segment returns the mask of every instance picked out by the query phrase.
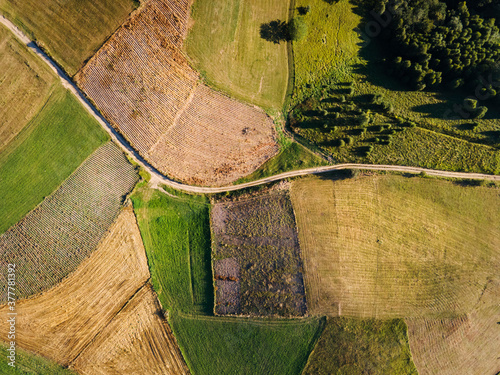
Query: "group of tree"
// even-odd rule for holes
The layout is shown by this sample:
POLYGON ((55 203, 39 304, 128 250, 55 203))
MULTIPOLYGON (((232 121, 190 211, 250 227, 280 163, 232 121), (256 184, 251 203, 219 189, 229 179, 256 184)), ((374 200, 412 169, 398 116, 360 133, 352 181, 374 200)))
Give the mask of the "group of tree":
POLYGON ((277 44, 281 43, 281 41, 299 41, 307 35, 307 26, 302 17, 295 17, 288 22, 279 20, 275 20, 265 24, 261 24, 260 29, 260 34, 261 38, 274 43, 277 44))
POLYGON ((480 83, 484 86, 481 90, 486 90, 489 98, 496 96, 496 88, 494 83, 500 81, 500 32, 495 19, 484 17, 477 9, 498 5, 499 0, 470 0, 475 6, 470 10, 467 2, 450 0, 375 0, 376 14, 371 12, 376 20, 391 19, 388 25, 380 34, 389 55, 387 61, 389 73, 406 83, 416 90, 445 85, 451 88, 457 88, 465 85, 475 89, 480 83))

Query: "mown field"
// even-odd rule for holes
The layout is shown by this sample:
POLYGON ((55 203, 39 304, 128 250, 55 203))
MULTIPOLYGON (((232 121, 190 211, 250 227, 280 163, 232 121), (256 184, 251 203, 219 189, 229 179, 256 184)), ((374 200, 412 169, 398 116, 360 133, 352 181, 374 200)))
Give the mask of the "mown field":
POLYGON ((19 348, 16 348, 16 360, 15 367, 9 366, 6 358, 10 355, 7 351, 8 347, 5 343, 0 342, 0 354, 2 358, 0 362, 0 371, 2 374, 23 375, 33 374, 42 375, 75 375, 78 373, 65 368, 58 364, 45 358, 19 348))
POLYGON ((9 143, 26 125, 29 121, 41 108, 45 103, 56 82, 55 77, 47 66, 16 39, 12 33, 2 25, 0 25, 0 66, 0 155, 9 143))
POLYGON ((288 62, 286 41, 277 45, 262 39, 260 33, 260 25, 278 19, 286 22, 288 15, 289 1, 273 0, 232 0, 224 1, 196 0, 191 11, 192 24, 186 42, 186 49, 189 56, 208 84, 222 90, 235 97, 268 109, 281 110, 288 84, 288 62))
POLYGON ((95 120, 81 106, 71 93, 59 86, 52 94, 42 109, 7 147, 0 156, 0 194, 3 204, 3 208, 0 213, 0 233, 4 232, 55 190, 96 148, 108 141, 109 137, 95 120))
POLYGON ((302 17, 311 31, 303 40, 293 43, 295 67, 295 84, 292 102, 291 125, 293 130, 331 155, 336 162, 352 161, 357 162, 384 163, 396 160, 397 164, 422 165, 422 155, 426 155, 431 148, 436 150, 425 165, 429 167, 453 170, 480 171, 491 173, 499 173, 498 145, 500 141, 497 111, 492 107, 484 119, 477 120, 477 126, 472 125, 471 120, 446 118, 447 110, 452 109, 454 104, 460 104, 466 95, 458 91, 442 93, 408 91, 403 85, 387 75, 381 67, 382 58, 375 40, 371 40, 365 47, 365 37, 360 35, 358 27, 364 30, 363 17, 369 9, 365 9, 363 3, 343 0, 331 5, 321 0, 298 0, 296 6, 311 5, 311 12, 302 17), (450 146, 451 142, 458 147, 450 146))
POLYGON ((398 319, 383 321, 372 319, 364 319, 342 318, 328 318, 324 330, 309 359, 306 367, 302 373, 304 375, 333 374, 353 375, 362 374, 407 375, 417 375, 417 371, 411 357, 410 348, 408 344, 407 327, 403 320, 398 319))
POLYGON ((137 189, 132 198, 148 259, 153 284, 163 307, 168 310, 169 320, 186 362, 193 374, 286 374, 299 372, 304 365, 308 355, 314 344, 319 327, 319 320, 271 320, 238 318, 230 319, 213 317, 214 291, 212 282, 209 201, 204 197, 186 195, 170 190, 169 195, 142 187, 137 189))
POLYGON ((35 0, 12 1, 6 0, 0 0, 0 12, 13 22, 33 40, 35 40, 51 54, 55 59, 70 75, 74 75, 87 59, 92 56, 107 38, 124 22, 127 17, 139 4, 138 0, 103 1, 97 2, 89 0, 78 1, 74 0, 58 0, 54 1, 48 0, 39 1, 35 0))
MULTIPOLYGON (((0 236, 0 247, 3 251, 0 255, 0 261, 4 263, 16 263, 16 275, 22 282, 17 285, 17 298, 25 298, 51 288, 76 269, 81 262, 94 250, 117 216, 122 205, 123 197, 130 192, 137 181, 137 174, 134 168, 127 160, 118 147, 109 142, 96 150, 62 184, 39 205, 0 236)), ((6 302, 6 282, 0 286, 2 292, 0 302, 6 302)), ((19 165, 20 169, 27 170, 26 165, 19 165)))
POLYGON ((344 180, 324 178, 307 178, 293 182, 291 193, 297 222, 302 255, 305 267, 306 294, 310 313, 338 316, 385 318, 406 317, 423 317, 434 318, 455 317, 472 311, 489 280, 498 276, 500 261, 500 228, 498 188, 463 186, 448 181, 389 175, 373 175, 344 180))

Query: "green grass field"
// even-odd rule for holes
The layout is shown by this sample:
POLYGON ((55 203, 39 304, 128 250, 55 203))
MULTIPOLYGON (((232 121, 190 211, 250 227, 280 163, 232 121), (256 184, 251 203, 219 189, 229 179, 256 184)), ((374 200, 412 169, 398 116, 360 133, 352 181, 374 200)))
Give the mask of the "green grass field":
POLYGON ((374 175, 342 180, 313 177, 295 181, 292 186, 291 195, 294 207, 305 270, 306 295, 310 313, 338 316, 385 318, 412 317, 426 317, 431 318, 454 317, 472 310, 490 279, 497 276, 500 263, 500 197, 498 187, 461 186, 451 181, 390 175, 374 175))
POLYGON ((51 95, 48 101, 43 108, 4 150, 0 156, 0 199, 2 203, 2 209, 0 213, 0 234, 18 221, 52 192, 99 146, 107 141, 109 137, 101 128, 97 122, 85 111, 71 93, 59 86, 51 95))
POLYGON ((315 342, 320 328, 319 319, 279 320, 213 317, 214 292, 212 283, 209 205, 207 198, 199 196, 192 196, 169 190, 169 195, 142 186, 137 188, 132 197, 134 208, 146 250, 154 287, 164 308, 169 310, 168 316, 173 330, 185 359, 192 373, 197 375, 226 374, 299 374, 315 342))
POLYGON ((328 318, 325 328, 315 348, 310 357, 302 375, 340 374, 345 375, 372 374, 397 375, 417 375, 417 371, 412 361, 408 342, 407 327, 404 321, 398 319, 385 321, 380 321, 372 319, 364 320, 348 318, 328 318))
POLYGON ((17 40, 11 32, 2 25, 0 25, 0 141, 0 155, 4 149, 16 136, 45 103, 57 80, 49 67, 17 40))
POLYGON ((317 145, 325 152, 332 155, 336 162, 356 162, 383 163, 397 160, 396 164, 415 165, 452 170, 479 171, 491 173, 499 173, 499 163, 500 127, 498 121, 499 113, 492 106, 485 119, 478 120, 479 125, 476 129, 472 128, 470 119, 445 119, 446 111, 462 101, 466 95, 459 91, 441 93, 408 91, 403 85, 386 75, 376 41, 372 40, 368 46, 362 48, 363 40, 356 29, 363 28, 363 13, 367 11, 348 0, 341 0, 336 4, 331 5, 322 0, 298 0, 296 6, 311 5, 311 12, 303 18, 311 31, 303 40, 293 43, 295 70, 295 83, 292 105, 294 109, 293 129, 299 134, 317 145), (418 127, 413 131, 405 131, 393 136, 385 132, 370 131, 370 127, 391 125, 397 131, 405 129, 400 125, 410 121, 418 127), (391 106, 391 111, 387 113, 366 102, 366 96, 380 94, 386 103, 391 106), (356 125, 356 118, 363 112, 371 113, 372 120, 365 134, 362 126, 356 125), (352 143, 340 148, 340 139, 347 143, 350 138, 352 143), (367 157, 365 152, 371 145, 374 151, 367 157), (393 138, 386 142, 387 135, 393 138), (426 158, 430 150, 431 156, 426 158))
POLYGON ((9 367, 7 357, 11 354, 7 351, 8 347, 3 341, 0 345, 0 355, 2 359, 0 362, 0 374, 25 375, 76 375, 77 373, 65 368, 56 363, 36 354, 23 350, 18 347, 16 349, 16 356, 15 367, 10 366, 9 367))
POLYGON ((321 327, 320 319, 282 320, 255 320, 237 318, 191 317, 174 314, 171 320, 173 329, 188 365, 193 374, 245 375, 250 374, 275 375, 300 374, 315 343, 321 327))
POLYGON ((211 252, 209 210, 209 202, 205 197, 184 195, 173 191, 179 197, 172 197, 155 190, 150 190, 143 188, 137 190, 132 197, 135 210, 148 258, 152 279, 152 283, 164 308, 170 310, 178 310, 188 313, 204 313, 209 314, 213 312, 213 289, 211 271, 211 252))
POLYGON ((196 0, 192 8, 192 18, 194 23, 190 30, 186 43, 187 53, 209 84, 237 98, 260 106, 267 109, 281 110, 288 84, 288 61, 286 43, 276 44, 263 40, 260 36, 260 25, 278 19, 286 21, 288 17, 289 0, 224 0, 220 1, 204 0, 196 0))
POLYGON ((234 183, 237 184, 257 180, 285 172, 294 170, 303 169, 326 165, 328 164, 327 162, 301 145, 295 142, 292 142, 285 145, 282 145, 279 153, 265 163, 258 169, 248 176, 240 179, 234 183))
POLYGON ((18 1, 0 0, 0 12, 13 22, 48 51, 55 59, 70 75, 74 75, 86 60, 94 54, 104 42, 126 19, 133 9, 137 7, 139 1, 129 0, 108 1, 74 0, 28 0, 18 1))

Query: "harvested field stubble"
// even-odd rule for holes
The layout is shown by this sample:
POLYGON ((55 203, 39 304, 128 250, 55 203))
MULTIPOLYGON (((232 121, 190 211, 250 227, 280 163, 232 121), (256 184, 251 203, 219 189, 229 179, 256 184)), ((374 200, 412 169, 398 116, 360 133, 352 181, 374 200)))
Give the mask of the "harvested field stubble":
MULTIPOLYGON (((123 196, 129 192, 137 181, 137 173, 114 143, 109 142, 99 148, 51 195, 17 224, 0 236, 0 264, 15 263, 17 267, 16 277, 21 281, 17 287, 17 298, 24 298, 52 287, 77 268, 80 263, 93 251, 116 217, 121 206, 123 196)), ((6 290, 5 275, 1 275, 1 302, 6 303, 6 290)))
POLYGON ((293 182, 291 193, 296 215, 305 270, 308 307, 313 314, 341 315, 355 317, 393 318, 400 317, 452 318, 472 311, 482 293, 489 278, 497 276, 500 265, 500 238, 499 197, 497 188, 459 186, 449 181, 377 175, 341 180, 309 178, 293 182))
POLYGON ((76 76, 77 82, 95 103, 114 127, 149 161, 163 173, 189 183, 222 185, 250 173, 278 151, 273 122, 261 111, 242 104, 214 91, 199 83, 199 76, 189 65, 181 50, 187 27, 189 4, 188 0, 176 0, 170 1, 150 0, 140 12, 115 33, 103 47, 76 76))
POLYGON ((178 375, 190 373, 177 346, 176 341, 167 322, 163 317, 160 306, 151 286, 146 285, 130 299, 123 309, 83 352, 73 364, 73 368, 83 375, 132 374, 150 374, 154 375, 173 374, 178 375))
POLYGON ((494 375, 500 372, 499 350, 500 346, 500 328, 499 324, 500 318, 500 281, 490 280, 485 287, 484 292, 471 312, 454 318, 440 319, 408 319, 409 339, 414 361, 420 375, 448 375, 457 374, 457 368, 460 374, 489 374, 494 375))
MULTIPOLYGON (((167 324, 162 315, 156 298, 148 281, 150 277, 145 252, 133 211, 130 207, 125 207, 95 252, 79 266, 77 270, 57 286, 42 294, 17 303, 16 308, 20 317, 16 328, 16 339, 19 346, 36 352, 77 370, 81 374, 164 374, 168 373, 183 374, 188 372, 167 324)), ((7 312, 8 306, 3 306, 0 311, 3 315, 7 312)))
POLYGON ((213 257, 216 289, 216 314, 268 315, 298 316, 306 314, 306 305, 299 246, 293 209, 287 191, 274 191, 263 195, 232 202, 214 204, 211 215, 214 236, 213 243, 213 257))

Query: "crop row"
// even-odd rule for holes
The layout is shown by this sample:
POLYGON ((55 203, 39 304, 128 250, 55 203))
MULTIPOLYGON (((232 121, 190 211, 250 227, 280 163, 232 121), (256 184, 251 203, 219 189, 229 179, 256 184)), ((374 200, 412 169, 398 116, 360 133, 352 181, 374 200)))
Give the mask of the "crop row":
MULTIPOLYGON (((120 209, 123 197, 137 182, 137 174, 120 151, 113 143, 107 143, 99 148, 51 195, 19 222, 0 237, 0 264, 16 263, 17 297, 24 298, 52 287, 71 272, 93 251, 116 217, 120 209)), ((6 301, 5 283, 1 283, 1 303, 6 301)))

